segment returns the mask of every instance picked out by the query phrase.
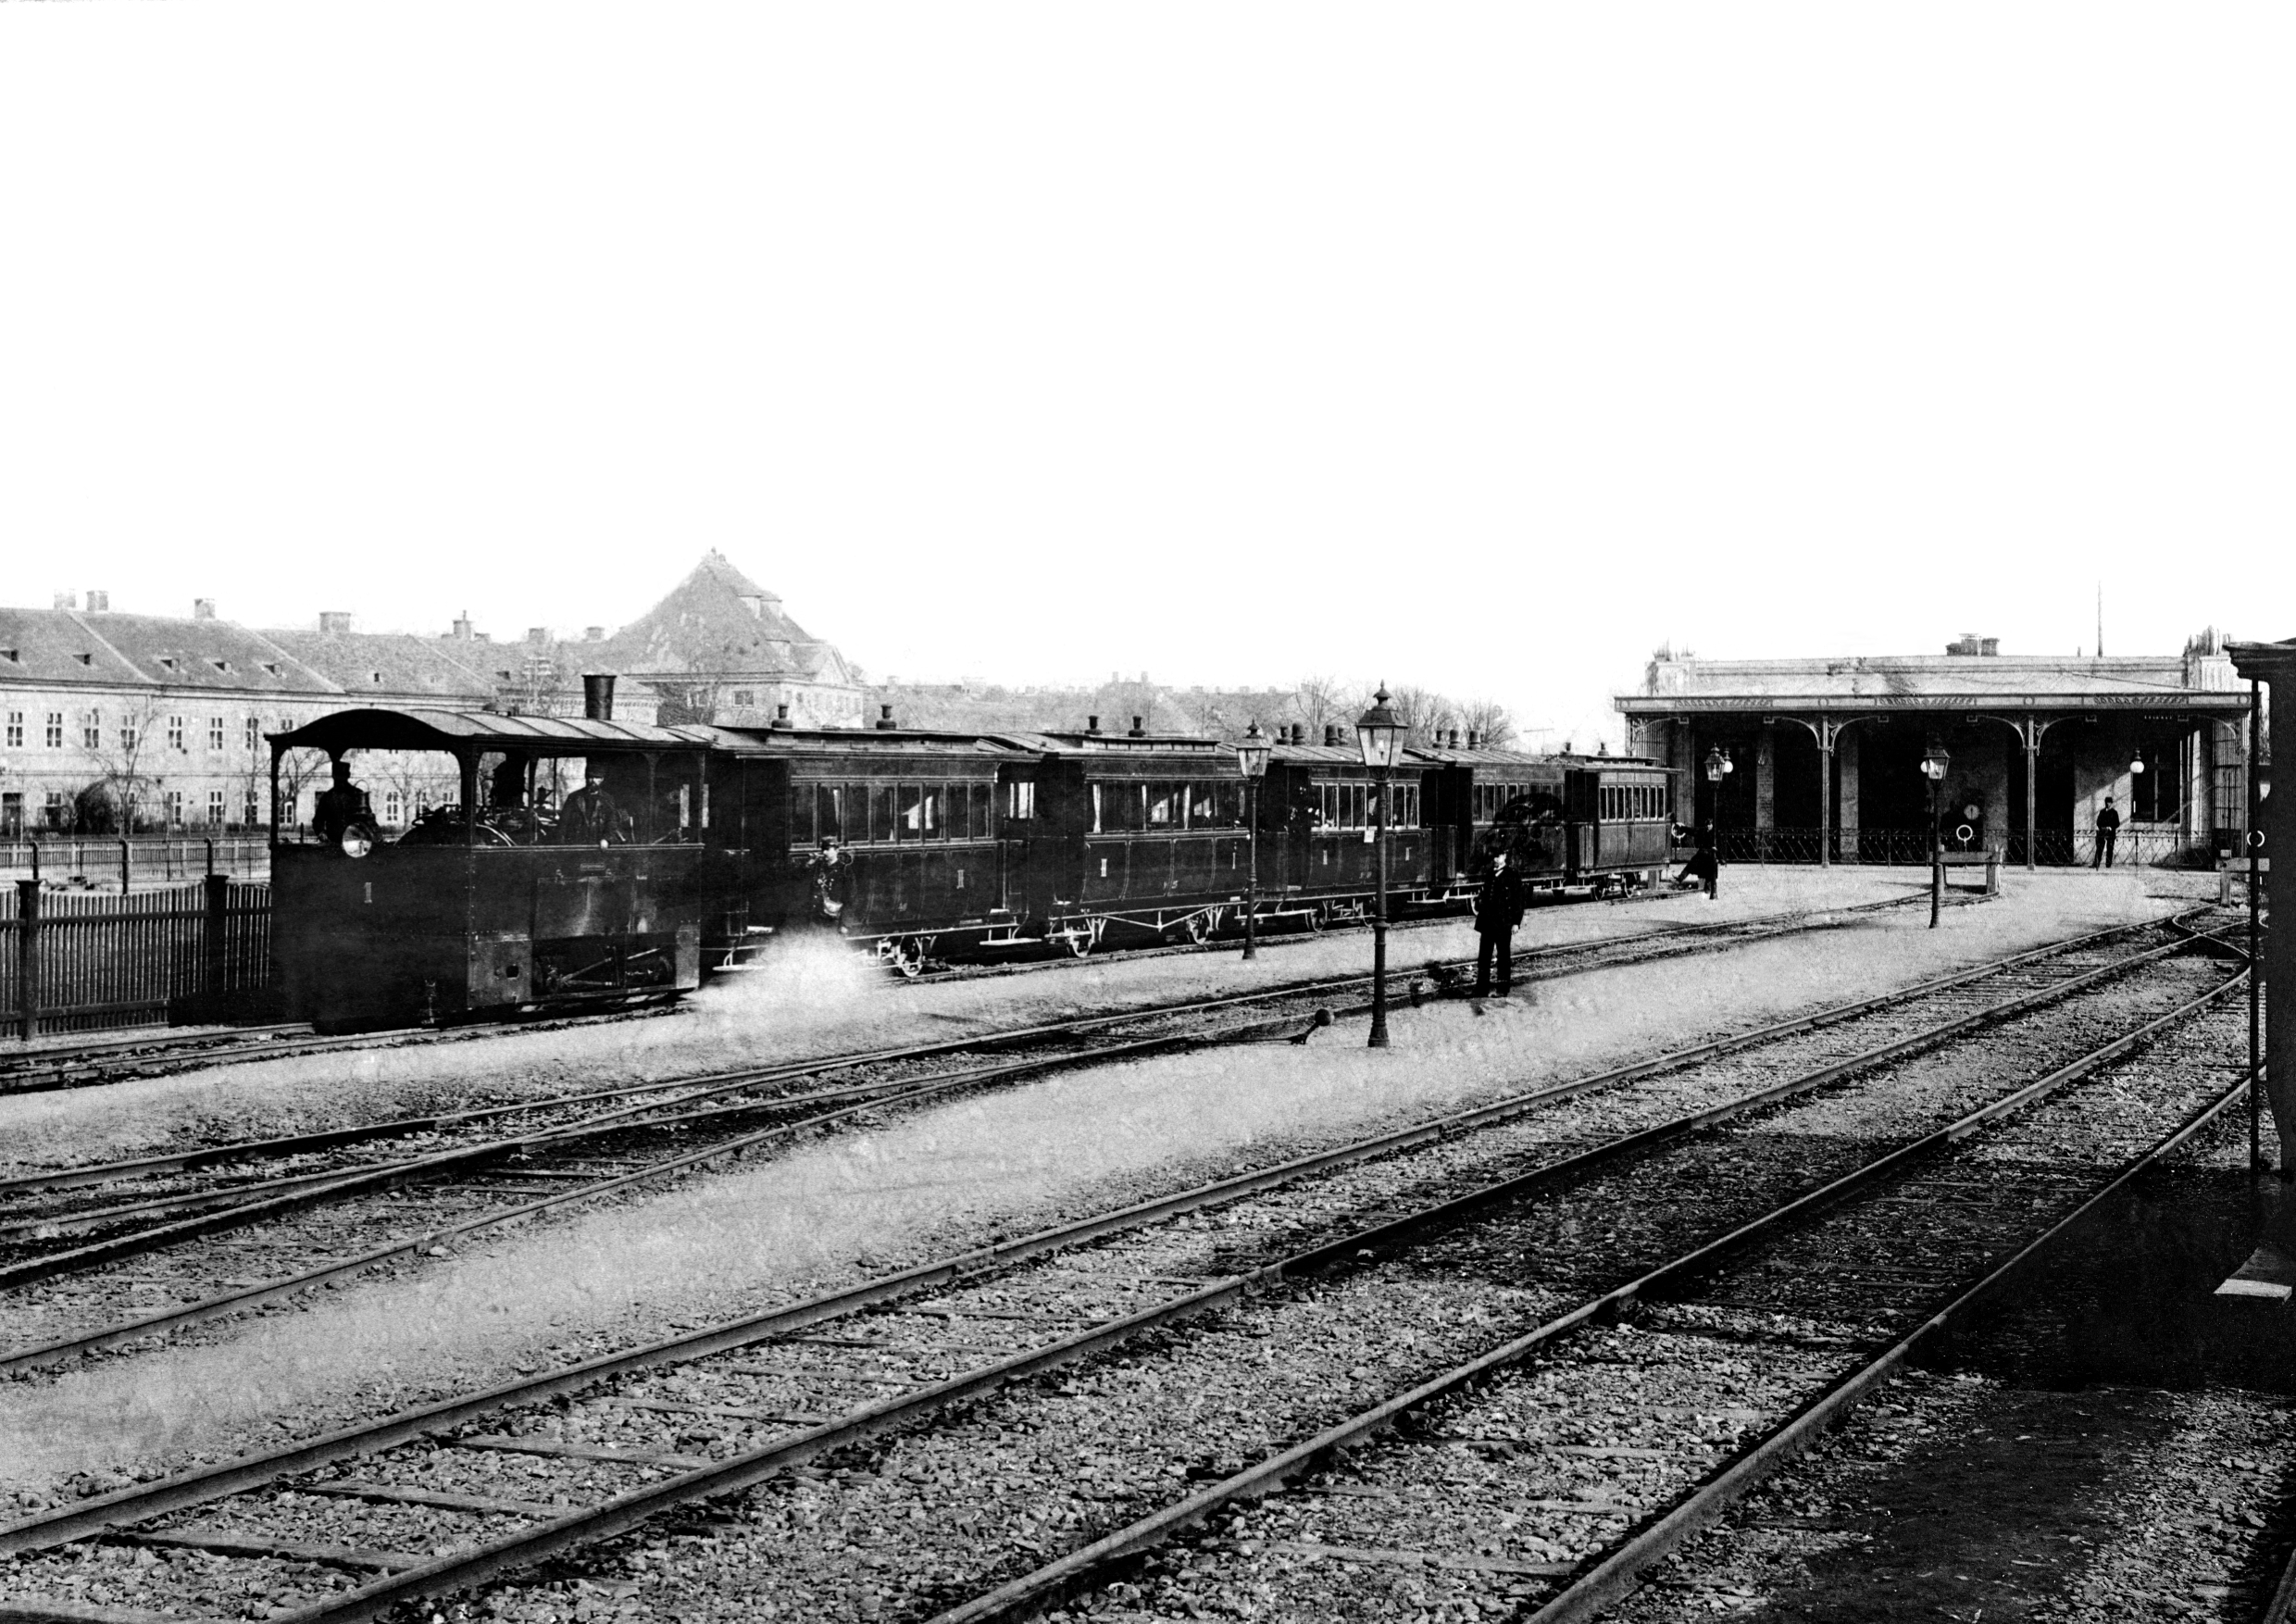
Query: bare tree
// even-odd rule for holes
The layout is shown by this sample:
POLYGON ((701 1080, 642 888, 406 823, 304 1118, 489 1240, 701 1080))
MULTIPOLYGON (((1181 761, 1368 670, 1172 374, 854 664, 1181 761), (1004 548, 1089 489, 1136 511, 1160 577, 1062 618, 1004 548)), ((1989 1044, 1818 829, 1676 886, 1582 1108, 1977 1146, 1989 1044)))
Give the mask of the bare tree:
POLYGON ((98 743, 90 752, 97 767, 96 786, 103 788, 119 831, 132 833, 156 800, 166 778, 152 769, 163 760, 164 740, 156 736, 160 726, 158 695, 144 693, 125 700, 126 708, 109 727, 99 723, 98 743))
POLYGON ((1328 675, 1307 675, 1298 681, 1291 705, 1299 721, 1305 725, 1310 738, 1319 740, 1326 725, 1352 726, 1365 702, 1363 696, 1368 690, 1348 685, 1328 675))
POLYGON ((1487 699, 1473 699, 1458 705, 1458 725, 1478 734, 1481 743, 1488 748, 1504 748, 1514 743, 1518 736, 1518 731, 1509 710, 1498 702, 1487 699))
POLYGON ((1438 735, 1459 724, 1457 704, 1440 693, 1408 684, 1399 684, 1391 693, 1390 707, 1404 728, 1404 745, 1424 747, 1433 743, 1438 735))

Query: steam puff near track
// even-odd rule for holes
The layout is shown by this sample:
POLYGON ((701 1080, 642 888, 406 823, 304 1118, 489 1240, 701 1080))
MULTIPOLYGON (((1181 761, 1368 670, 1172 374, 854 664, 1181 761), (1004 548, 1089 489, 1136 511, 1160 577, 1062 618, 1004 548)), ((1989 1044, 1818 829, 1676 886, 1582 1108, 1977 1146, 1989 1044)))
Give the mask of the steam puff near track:
MULTIPOLYGON (((1125 960, 1057 961, 1019 974, 924 984, 895 984, 857 952, 840 962, 827 938, 781 942, 799 965, 793 983, 771 970, 712 987, 671 1012, 600 1024, 256 1062, 83 1089, 0 1097, 0 1174, 160 1153, 175 1149, 769 1064, 863 1048, 951 1039, 970 1030, 1033 1023, 1366 968, 1369 943, 1354 932, 1272 941, 1251 966, 1231 951, 1125 960), (845 996, 847 978, 868 997, 845 996)), ((1908 893, 1908 870, 1734 869, 1720 903, 1685 896, 1625 909, 1577 905, 1533 909, 1516 939, 1520 948, 1806 907, 1870 902, 1908 893)), ((1396 932, 1390 944, 1397 967, 1474 954, 1475 934, 1465 922, 1396 932)))
MULTIPOLYGON (((69 1472, 119 1468, 189 1451, 229 1454, 280 1433, 328 1429, 416 1399, 505 1380, 518 1366, 568 1359, 665 1335, 672 1324, 727 1317, 1074 1212, 1194 1182, 1213 1173, 1682 1043, 2078 932, 2172 911, 2134 878, 2028 881, 2000 903, 1948 914, 1949 928, 1928 932, 1916 910, 1728 954, 1577 976, 1480 1020, 1456 1002, 1394 1012, 1394 1048, 1367 1053, 1360 1022, 1345 1022, 1302 1048, 1280 1043, 1187 1054, 1075 1072, 918 1111, 868 1133, 831 1139, 656 1195, 596 1209, 392 1280, 314 1295, 307 1309, 212 1327, 206 1345, 174 1346, 0 1389, 0 1489, 45 1489, 69 1472)), ((731 993, 720 1019, 775 1018, 761 993, 731 993)), ((1234 967, 1200 957, 1167 961, 1207 981, 1234 967)))

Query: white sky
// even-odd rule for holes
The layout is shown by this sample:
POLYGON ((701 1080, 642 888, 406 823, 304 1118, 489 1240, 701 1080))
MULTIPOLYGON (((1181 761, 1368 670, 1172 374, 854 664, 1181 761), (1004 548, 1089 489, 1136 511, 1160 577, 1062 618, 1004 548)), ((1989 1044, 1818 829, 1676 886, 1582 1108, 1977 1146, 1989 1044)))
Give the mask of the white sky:
POLYGON ((347 607, 366 629, 440 630, 463 607, 495 635, 630 619, 716 545, 877 677, 1282 683, 1316 670, 1488 695, 1587 741, 1662 639, 1720 656, 1931 652, 1965 629, 2023 654, 2090 648, 2101 578, 2109 652, 2171 652, 2210 621, 2257 638, 2296 634, 2290 565, 2296 14, 2284 6, 1161 6, 0 5, 0 603, 106 586, 115 608, 185 614, 196 593, 248 624, 297 624, 347 607))

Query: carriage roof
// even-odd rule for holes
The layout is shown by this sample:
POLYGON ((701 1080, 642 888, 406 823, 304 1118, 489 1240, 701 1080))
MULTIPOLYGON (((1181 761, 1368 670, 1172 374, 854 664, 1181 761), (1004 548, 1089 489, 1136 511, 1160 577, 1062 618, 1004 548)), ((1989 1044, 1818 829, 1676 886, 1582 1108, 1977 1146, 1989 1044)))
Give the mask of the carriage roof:
POLYGON ((713 745, 715 730, 700 727, 670 727, 571 718, 421 708, 397 709, 361 707, 331 713, 293 731, 268 734, 275 753, 293 748, 315 748, 333 755, 353 749, 462 752, 487 751, 573 754, 700 749, 713 745))

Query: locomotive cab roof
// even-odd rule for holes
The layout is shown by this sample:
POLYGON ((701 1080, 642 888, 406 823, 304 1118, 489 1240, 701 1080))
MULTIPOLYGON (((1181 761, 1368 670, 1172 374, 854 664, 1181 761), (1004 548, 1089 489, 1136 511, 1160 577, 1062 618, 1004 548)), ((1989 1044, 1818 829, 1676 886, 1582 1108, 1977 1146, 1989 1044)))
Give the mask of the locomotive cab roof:
POLYGON ((335 756, 349 750, 468 752, 513 751, 542 755, 705 749, 713 746, 715 729, 690 726, 666 728, 644 724, 559 717, 427 709, 361 707, 331 713, 293 731, 267 734, 275 753, 295 748, 318 749, 335 756))

